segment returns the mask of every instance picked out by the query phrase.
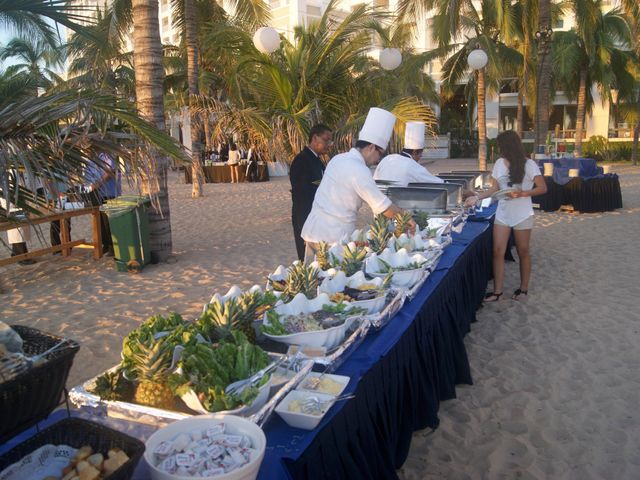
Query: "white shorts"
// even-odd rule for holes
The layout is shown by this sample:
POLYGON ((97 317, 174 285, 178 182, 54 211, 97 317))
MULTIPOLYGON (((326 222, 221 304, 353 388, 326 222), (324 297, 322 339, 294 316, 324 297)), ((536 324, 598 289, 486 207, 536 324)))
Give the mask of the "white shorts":
POLYGON ((519 223, 513 226, 512 227, 500 221, 496 218, 493 223, 495 224, 511 228, 515 230, 532 230, 534 223, 534 216, 532 215, 527 218, 519 223))

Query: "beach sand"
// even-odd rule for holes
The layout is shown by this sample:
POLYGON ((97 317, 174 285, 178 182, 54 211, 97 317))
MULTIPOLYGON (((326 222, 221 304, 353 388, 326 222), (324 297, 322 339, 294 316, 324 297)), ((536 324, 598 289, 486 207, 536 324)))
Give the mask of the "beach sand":
MULTIPOLYGON (((602 214, 538 213, 532 242, 533 266, 530 299, 526 305, 507 299, 482 309, 466 340, 475 385, 458 387, 458 399, 441 403, 439 430, 415 433, 409 458, 399 473, 404 479, 640 479, 640 352, 637 347, 640 337, 640 263, 637 259, 636 242, 640 235, 640 168, 618 167, 613 169, 622 175, 624 210, 602 214)), ((82 344, 68 382, 71 387, 118 363, 123 336, 150 315, 176 310, 187 318, 195 317, 214 292, 226 292, 231 285, 264 285, 266 276, 279 264, 289 264, 295 257, 290 218, 290 197, 287 177, 256 184, 205 184, 203 199, 190 199, 190 185, 181 184, 179 173, 171 173, 170 190, 174 253, 174 263, 148 266, 139 276, 116 272, 111 257, 93 261, 89 250, 75 249, 70 257, 45 256, 32 266, 0 267, 0 277, 7 293, 0 295, 0 318, 6 322, 27 325, 75 339, 82 344)), ((433 172, 474 167, 472 162, 449 160, 429 165, 433 172)), ((517 264, 507 264, 506 293, 517 288, 517 264)), ((73 237, 90 236, 88 220, 73 220, 73 237)), ((34 234, 33 245, 41 241, 34 234)))

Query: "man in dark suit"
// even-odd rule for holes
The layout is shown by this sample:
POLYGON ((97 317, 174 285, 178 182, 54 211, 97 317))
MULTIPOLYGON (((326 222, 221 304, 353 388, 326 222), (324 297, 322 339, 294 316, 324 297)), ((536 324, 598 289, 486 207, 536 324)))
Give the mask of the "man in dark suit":
POLYGON ((304 260, 305 244, 300 234, 303 226, 311 210, 315 194, 326 167, 319 157, 328 153, 330 148, 333 144, 331 129, 324 125, 318 124, 313 126, 309 134, 309 143, 293 160, 290 170, 290 176, 292 199, 292 222, 297 253, 300 260, 304 260))

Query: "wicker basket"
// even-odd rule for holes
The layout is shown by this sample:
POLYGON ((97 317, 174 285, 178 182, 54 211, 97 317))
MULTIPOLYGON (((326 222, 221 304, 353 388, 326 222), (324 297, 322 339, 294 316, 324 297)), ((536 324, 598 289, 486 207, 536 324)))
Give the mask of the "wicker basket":
POLYGON ((19 461, 28 454, 47 444, 58 445, 62 444, 77 448, 87 445, 91 446, 94 452, 101 453, 106 457, 108 452, 111 448, 121 448, 129 457, 128 461, 105 479, 114 480, 126 480, 131 478, 137 464, 144 452, 145 448, 144 443, 134 438, 96 423, 79 418, 66 418, 42 431, 24 442, 18 445, 0 457, 0 471, 19 461))
MULTIPOLYGON (((10 380, 0 384, 0 443, 2 443, 47 417, 60 403, 68 375, 75 355, 79 349, 79 345, 73 341, 71 344, 48 355, 45 361, 10 380)), ((14 325, 12 327, 20 336, 23 340, 23 350, 26 355, 31 356, 42 353, 64 339, 29 327, 14 325)))

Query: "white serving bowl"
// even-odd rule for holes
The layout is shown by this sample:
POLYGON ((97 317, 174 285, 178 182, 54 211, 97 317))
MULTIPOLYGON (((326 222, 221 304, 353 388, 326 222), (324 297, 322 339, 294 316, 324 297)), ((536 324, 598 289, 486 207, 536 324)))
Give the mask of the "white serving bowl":
MULTIPOLYGON (((258 394, 254 400, 250 405, 243 405, 235 409, 222 411, 215 413, 243 416, 249 416, 256 412, 268 401, 272 383, 272 376, 270 376, 269 380, 259 388, 258 394)), ((189 390, 188 392, 181 396, 182 401, 192 410, 201 414, 211 414, 204 408, 197 395, 193 390, 189 390)))
POLYGON ((201 479, 222 480, 253 480, 257 478, 258 472, 265 453, 266 445, 266 438, 262 429, 252 422, 243 418, 231 415, 217 414, 212 414, 192 417, 174 422, 159 430, 150 436, 146 443, 146 449, 144 455, 145 460, 149 466, 152 480, 190 480, 194 477, 174 475, 162 471, 155 466, 154 457, 154 451, 160 442, 171 440, 181 433, 189 433, 199 430, 204 430, 224 421, 227 434, 239 434, 249 436, 252 441, 252 447, 259 452, 250 462, 238 469, 231 472, 213 477, 196 477, 201 479))
POLYGON ((393 270, 393 275, 391 281, 392 285, 399 288, 410 288, 422 279, 424 275, 424 268, 429 259, 422 254, 418 253, 411 255, 404 249, 394 252, 388 248, 379 255, 373 254, 365 260, 365 270, 367 274, 374 277, 383 278, 388 274, 381 271, 382 264, 378 261, 378 257, 389 265, 393 270), (419 268, 408 270, 395 270, 413 262, 423 265, 419 268))
MULTIPOLYGON (((296 333, 285 335, 273 335, 266 333, 262 333, 268 338, 275 341, 289 345, 303 345, 315 347, 325 347, 329 350, 342 342, 346 334, 346 332, 357 317, 348 317, 343 324, 328 329, 296 333)), ((315 298, 310 300, 306 298, 304 294, 298 293, 291 302, 285 304, 281 303, 275 306, 274 310, 281 315, 296 315, 302 313, 309 313, 321 310, 323 305, 337 305, 330 301, 327 293, 322 293, 315 298)), ((263 319, 263 324, 270 325, 266 312, 263 319)))
POLYGON ((313 393, 319 393, 324 395, 339 396, 344 390, 350 382, 350 377, 346 376, 331 374, 316 372, 310 372, 300 383, 296 389, 300 391, 305 391, 313 393), (306 383, 309 379, 322 377, 321 376, 332 380, 341 385, 341 387, 338 392, 334 393, 323 392, 323 391, 316 389, 306 388, 306 383))
POLYGON ((333 404, 334 396, 317 393, 313 393, 304 391, 294 390, 289 392, 275 409, 280 416, 289 426, 306 430, 312 430, 316 427, 333 404), (291 412, 288 410, 289 404, 292 400, 304 400, 310 397, 316 397, 321 401, 328 401, 324 414, 320 415, 311 415, 303 413, 291 412))
MULTIPOLYGON (((327 271, 328 275, 324 279, 319 288, 319 292, 326 293, 330 295, 336 293, 344 291, 345 287, 358 288, 360 285, 373 283, 379 288, 382 284, 384 279, 376 278, 372 280, 367 280, 362 271, 357 272, 349 278, 343 271, 331 269, 327 271)), ((384 308, 386 301, 386 295, 383 291, 379 296, 372 299, 347 302, 349 305, 367 310, 368 314, 372 314, 380 312, 384 308)))

